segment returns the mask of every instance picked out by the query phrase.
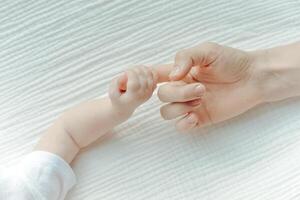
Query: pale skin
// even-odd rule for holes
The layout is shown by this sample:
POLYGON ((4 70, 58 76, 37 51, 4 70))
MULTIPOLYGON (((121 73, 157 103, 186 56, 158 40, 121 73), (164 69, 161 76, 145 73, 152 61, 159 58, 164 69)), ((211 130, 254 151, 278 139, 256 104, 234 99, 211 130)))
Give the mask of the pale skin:
POLYGON ((176 55, 174 64, 161 66, 167 68, 171 68, 169 79, 173 81, 160 87, 158 91, 158 95, 161 101, 167 103, 161 107, 161 114, 164 119, 168 120, 177 119, 176 126, 179 131, 185 131, 217 123, 234 117, 258 105, 263 103, 281 100, 292 97, 300 96, 300 42, 268 49, 255 51, 244 51, 212 43, 204 43, 197 46, 179 51, 176 55))
POLYGON ((74 159, 81 149, 88 146, 110 131, 116 126, 126 121, 134 112, 138 106, 139 106, 149 99, 156 87, 159 78, 155 70, 144 66, 141 66, 128 70, 121 75, 111 81, 109 89, 109 97, 82 103, 68 110, 59 117, 46 131, 36 146, 35 150, 47 151, 55 154, 59 156, 69 163, 74 159))
POLYGON ((298 80, 300 75, 300 42, 284 46, 263 50, 248 52, 212 43, 204 43, 192 48, 179 51, 176 56, 174 64, 161 65, 151 68, 141 66, 127 71, 113 80, 110 85, 108 98, 104 98, 83 103, 70 109, 64 113, 46 130, 35 149, 51 152, 60 156, 69 163, 74 159, 81 149, 88 146, 110 131, 116 126, 127 120, 139 106, 150 98, 158 82, 170 82, 161 86, 158 91, 158 95, 161 101, 168 103, 161 107, 161 116, 168 120, 179 118, 176 123, 178 130, 185 131, 217 123, 236 116, 262 103, 280 100, 300 95, 300 84, 298 80))

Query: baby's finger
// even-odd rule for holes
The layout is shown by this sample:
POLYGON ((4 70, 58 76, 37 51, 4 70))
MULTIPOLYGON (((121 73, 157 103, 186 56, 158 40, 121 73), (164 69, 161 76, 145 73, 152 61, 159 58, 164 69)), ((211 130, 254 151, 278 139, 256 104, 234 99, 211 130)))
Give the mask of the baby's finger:
POLYGON ((139 90, 141 86, 140 84, 138 75, 135 70, 131 69, 126 72, 128 78, 127 85, 127 90, 131 91, 132 92, 139 90))

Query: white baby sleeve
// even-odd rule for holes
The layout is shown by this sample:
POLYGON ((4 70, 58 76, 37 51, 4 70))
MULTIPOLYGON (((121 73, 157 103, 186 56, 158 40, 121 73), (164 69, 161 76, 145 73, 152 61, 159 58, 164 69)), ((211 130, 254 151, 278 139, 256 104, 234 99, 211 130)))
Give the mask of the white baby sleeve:
POLYGON ((11 169, 9 174, 7 174, 6 179, 6 186, 5 195, 7 200, 13 199, 24 200, 63 200, 68 192, 76 183, 76 179, 72 169, 63 159, 56 155, 48 152, 39 151, 35 151, 26 156, 16 167, 11 169))

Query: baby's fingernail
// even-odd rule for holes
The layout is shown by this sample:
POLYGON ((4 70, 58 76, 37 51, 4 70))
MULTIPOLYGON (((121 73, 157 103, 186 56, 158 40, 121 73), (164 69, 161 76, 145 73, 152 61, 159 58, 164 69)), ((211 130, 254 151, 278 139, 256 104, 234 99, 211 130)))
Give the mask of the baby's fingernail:
POLYGON ((195 87, 197 88, 194 89, 194 91, 197 97, 198 95, 200 97, 201 95, 202 97, 205 91, 205 87, 203 85, 199 85, 195 87))
POLYGON ((171 77, 173 77, 179 74, 180 70, 180 67, 177 65, 175 65, 174 68, 170 74, 171 77))

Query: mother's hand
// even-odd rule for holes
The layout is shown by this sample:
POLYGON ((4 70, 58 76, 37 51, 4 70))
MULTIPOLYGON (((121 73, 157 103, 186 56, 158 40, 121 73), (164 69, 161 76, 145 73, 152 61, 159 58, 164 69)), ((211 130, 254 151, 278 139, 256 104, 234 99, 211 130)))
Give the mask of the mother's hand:
POLYGON ((176 55, 173 70, 169 77, 173 81, 161 86, 158 91, 158 95, 161 101, 168 104, 161 106, 161 114, 164 119, 169 120, 180 117, 176 124, 178 130, 185 131, 197 127, 201 127, 219 122, 231 118, 240 114, 260 103, 262 101, 261 92, 259 88, 260 81, 259 66, 264 64, 264 54, 261 52, 248 52, 212 43, 204 43, 197 46, 179 51, 176 55))

